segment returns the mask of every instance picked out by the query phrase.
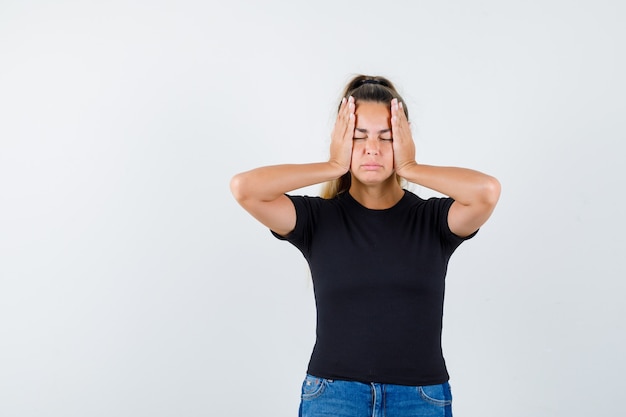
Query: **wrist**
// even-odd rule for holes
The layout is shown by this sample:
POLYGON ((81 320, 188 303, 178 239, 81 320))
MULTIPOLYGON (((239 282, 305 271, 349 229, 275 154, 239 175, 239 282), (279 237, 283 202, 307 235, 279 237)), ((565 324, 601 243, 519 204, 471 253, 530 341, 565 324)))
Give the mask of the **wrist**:
POLYGON ((348 163, 348 166, 343 165, 337 161, 332 159, 328 161, 328 164, 333 174, 336 178, 338 178, 342 176, 348 172, 350 167, 348 163))
POLYGON ((396 169, 396 174, 402 177, 406 178, 411 170, 415 169, 418 165, 416 161, 412 160, 413 161, 407 161, 397 164, 396 169))

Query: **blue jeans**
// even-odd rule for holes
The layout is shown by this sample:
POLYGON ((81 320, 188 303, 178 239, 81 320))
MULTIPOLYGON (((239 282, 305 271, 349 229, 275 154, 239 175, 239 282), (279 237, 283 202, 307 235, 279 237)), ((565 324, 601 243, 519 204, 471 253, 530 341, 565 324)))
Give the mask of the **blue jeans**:
POLYGON ((452 397, 449 382, 438 385, 418 386, 408 386, 335 380, 320 378, 308 374, 303 383, 299 417, 417 417, 425 416, 452 417, 451 407, 452 397))

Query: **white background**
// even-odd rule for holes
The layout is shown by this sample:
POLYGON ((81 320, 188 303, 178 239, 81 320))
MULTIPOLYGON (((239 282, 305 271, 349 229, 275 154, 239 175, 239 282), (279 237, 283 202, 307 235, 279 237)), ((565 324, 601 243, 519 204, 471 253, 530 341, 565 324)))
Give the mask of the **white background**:
POLYGON ((455 397, 455 415, 520 417, 618 415, 624 384, 626 265, 624 258, 624 141, 626 137, 626 3, 620 0, 464 1, 140 1, 0 1, 0 414, 4 417, 57 416, 296 416, 300 387, 314 339, 314 304, 306 263, 296 248, 275 239, 234 202, 227 187, 232 174, 261 165, 321 161, 326 157, 335 109, 345 82, 356 73, 387 76, 396 83, 411 112, 419 162, 470 167, 497 176, 504 188, 496 213, 476 238, 461 246, 450 263, 444 330, 444 347, 455 397))

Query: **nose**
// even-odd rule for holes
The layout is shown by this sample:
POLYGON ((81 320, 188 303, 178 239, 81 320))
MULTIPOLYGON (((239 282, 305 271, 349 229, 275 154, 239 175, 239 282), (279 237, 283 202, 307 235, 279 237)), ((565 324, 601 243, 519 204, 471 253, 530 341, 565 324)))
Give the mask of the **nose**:
POLYGON ((375 140, 367 140, 366 144, 366 148, 365 150, 367 155, 378 155, 379 153, 379 144, 378 140, 373 139, 375 140))

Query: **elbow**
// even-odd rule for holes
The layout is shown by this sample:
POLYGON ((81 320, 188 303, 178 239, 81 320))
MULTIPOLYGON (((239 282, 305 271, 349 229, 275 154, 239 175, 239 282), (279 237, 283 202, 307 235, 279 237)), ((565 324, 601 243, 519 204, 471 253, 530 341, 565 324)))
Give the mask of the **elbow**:
POLYGON ((233 176, 230 182, 230 189, 233 196, 240 203, 245 200, 246 196, 245 185, 245 181, 243 178, 243 174, 237 174, 233 176))
POLYGON ((496 205, 500 197, 501 191, 501 184, 496 178, 489 176, 486 180, 483 186, 483 200, 485 204, 489 206, 493 209, 496 205))

